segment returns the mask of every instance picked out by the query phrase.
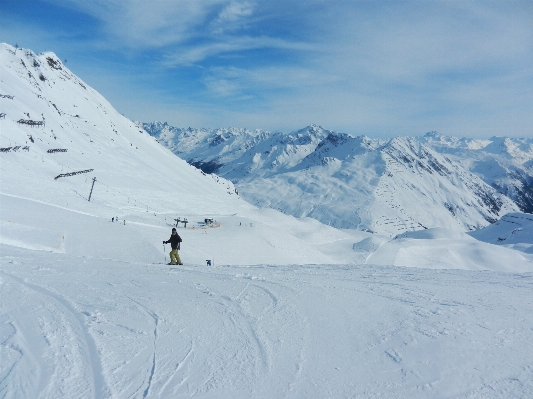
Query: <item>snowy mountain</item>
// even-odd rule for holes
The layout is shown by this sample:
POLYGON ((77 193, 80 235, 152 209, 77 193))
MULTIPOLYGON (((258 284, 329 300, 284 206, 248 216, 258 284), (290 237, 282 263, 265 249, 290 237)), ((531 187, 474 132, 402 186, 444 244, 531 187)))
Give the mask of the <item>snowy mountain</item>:
POLYGON ((253 131, 235 128, 210 130, 206 129, 183 129, 170 126, 166 123, 156 122, 154 123, 143 123, 142 127, 162 144, 173 151, 177 155, 207 173, 215 173, 221 176, 226 176, 234 181, 254 179, 258 177, 268 177, 288 170, 296 165, 307 155, 313 151, 329 132, 319 127, 311 126, 288 135, 278 132, 272 133, 268 131, 260 130, 253 131))
POLYGON ((529 297, 533 287, 530 214, 510 213, 494 224, 469 235, 454 230, 468 223, 482 223, 512 207, 474 175, 415 139, 401 138, 384 142, 334 133, 314 126, 289 135, 231 129, 214 131, 180 131, 193 161, 252 187, 256 175, 264 186, 249 191, 267 204, 302 197, 293 207, 310 210, 339 224, 379 227, 387 236, 351 229, 339 230, 310 218, 297 219, 268 208, 259 209, 242 200, 228 180, 198 170, 162 146, 137 125, 120 115, 106 100, 71 72, 53 53, 38 54, 3 44, 0 49, 0 396, 6 399, 246 398, 317 397, 405 398, 450 397, 463 398, 532 397, 533 319, 529 297), (178 219, 190 222, 178 225, 183 266, 167 266, 169 248, 163 244, 178 219), (417 217, 400 235, 389 236, 400 230, 379 217, 381 210, 386 217, 417 217), (438 221, 453 227, 407 231, 417 223, 438 221), (454 203, 459 196, 465 209, 440 210, 440 202, 454 203), (419 208, 432 207, 433 216, 426 209, 414 210, 410 201, 420 201, 419 208), (326 206, 309 205, 314 193, 326 206), (215 223, 208 227, 205 218, 211 217, 215 223))
MULTIPOLYGON (((74 189, 87 199, 90 191, 92 176, 97 177, 91 204, 84 205, 104 204, 130 210, 143 208, 155 210, 150 198, 172 190, 176 195, 175 199, 168 195, 158 206, 157 212, 175 208, 178 193, 186 190, 198 212, 214 211, 229 212, 238 200, 231 183, 205 176, 161 147, 147 134, 121 115, 100 95, 69 71, 53 53, 35 54, 31 50, 17 49, 2 43, 1 106, 2 187, 4 192, 34 198, 38 195, 40 200, 76 203, 72 195, 74 189), (140 189, 133 194, 130 190, 133 180, 140 189), (153 175, 160 175, 155 181, 153 175)), ((116 209, 109 209, 110 216, 116 209)))
POLYGON ((430 132, 418 139, 435 150, 446 155, 480 177, 499 192, 511 198, 523 212, 533 213, 533 139, 496 137, 486 140, 461 139, 440 135, 435 132, 430 132))
POLYGON ((438 152, 418 138, 400 137, 389 140, 377 140, 329 131, 314 125, 289 134, 233 129, 178 129, 162 123, 142 124, 147 132, 182 158, 209 173, 213 172, 232 181, 244 199, 261 207, 271 207, 297 217, 308 216, 335 227, 354 228, 393 236, 404 231, 438 227, 459 231, 473 230, 492 223, 505 213, 519 210, 515 203, 484 182, 482 178, 449 157, 438 152))
MULTIPOLYGON (((116 111, 104 98, 76 76, 52 53, 35 54, 31 51, 2 44, 0 48, 0 123, 1 211, 2 227, 0 243, 26 248, 60 251, 82 255, 151 261, 164 259, 165 255, 161 240, 167 237, 177 218, 189 220, 188 226, 200 229, 183 229, 187 251, 184 257, 188 262, 204 263, 207 258, 216 257, 218 262, 255 264, 268 261, 273 264, 297 262, 337 263, 340 258, 324 254, 316 249, 317 242, 301 238, 306 231, 314 231, 318 226, 303 223, 271 210, 258 210, 239 197, 230 181, 215 175, 208 175, 185 162, 160 145, 148 134, 116 111), (115 231, 106 228, 112 217, 130 225, 133 230, 141 226, 152 226, 138 234, 128 234, 121 239, 137 243, 131 247, 119 239, 119 248, 102 245, 103 242, 116 242, 115 231), (93 216, 82 220, 84 224, 98 226, 99 235, 85 234, 84 225, 64 224, 79 212, 93 216), (200 228, 207 217, 227 226, 222 229, 210 229, 212 235, 200 228), (46 218, 58 207, 67 211, 57 214, 58 222, 46 218), (225 247, 231 247, 235 252, 230 256, 215 255, 225 247), (222 231, 232 226, 249 226, 230 234, 222 231), (42 225, 48 226, 48 234, 42 234, 42 225), (250 246, 257 248, 254 252, 246 251, 250 246), (120 247, 127 247, 132 249, 124 253, 120 247), (24 207, 32 217, 24 216, 24 207), (287 226, 282 232, 277 225, 287 226)), ((324 236, 344 238, 349 236, 330 228, 324 236)))

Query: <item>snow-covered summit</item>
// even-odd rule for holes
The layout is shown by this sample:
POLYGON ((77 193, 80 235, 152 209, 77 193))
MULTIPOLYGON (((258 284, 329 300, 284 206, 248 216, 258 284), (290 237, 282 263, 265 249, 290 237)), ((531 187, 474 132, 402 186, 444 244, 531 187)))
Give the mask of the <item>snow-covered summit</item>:
POLYGON ((243 176, 251 176, 256 174, 269 175, 294 167, 306 156, 313 151, 323 138, 327 137, 330 132, 316 125, 312 125, 288 135, 280 132, 271 132, 263 130, 253 130, 230 128, 208 129, 176 128, 160 122, 142 124, 144 129, 177 155, 185 159, 191 164, 197 166, 207 173, 215 173, 238 182, 243 176))
POLYGON ((484 151, 495 155, 500 155, 510 160, 515 164, 520 165, 533 159, 533 139, 500 137, 492 137, 490 144, 483 148, 484 151))
POLYGON ((418 140, 425 143, 433 148, 447 149, 451 150, 456 149, 461 149, 478 150, 484 148, 491 143, 491 140, 481 139, 475 139, 461 138, 450 136, 443 135, 435 131, 431 131, 420 137, 417 137, 418 140))

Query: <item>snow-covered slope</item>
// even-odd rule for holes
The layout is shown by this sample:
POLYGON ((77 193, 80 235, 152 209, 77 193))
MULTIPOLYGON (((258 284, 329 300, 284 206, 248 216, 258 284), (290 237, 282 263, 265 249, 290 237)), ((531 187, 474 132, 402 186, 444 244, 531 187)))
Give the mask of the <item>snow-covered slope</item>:
POLYGON ((0 246, 3 255, 0 259, 0 394, 7 399, 40 399, 215 398, 225 399, 272 398, 372 398, 395 399, 458 398, 470 399, 527 398, 533 397, 533 319, 531 295, 533 280, 531 274, 419 269, 370 265, 347 267, 317 265, 194 267, 169 268, 137 262, 84 258, 70 255, 0 246))
MULTIPOLYGON (((319 227, 300 223, 277 212, 260 211, 238 197, 231 182, 217 176, 207 175, 174 155, 143 130, 117 112, 105 99, 77 77, 52 53, 36 55, 32 51, 1 44, 0 49, 0 109, 2 116, 0 120, 1 216, 2 226, 0 242, 25 248, 55 250, 81 255, 142 260, 149 262, 165 260, 161 240, 166 239, 176 217, 188 218, 190 227, 207 218, 215 218, 222 227, 218 229, 187 230, 184 261, 202 263, 218 254, 221 246, 233 247, 232 256, 222 256, 216 260, 222 263, 335 263, 340 257, 325 255, 315 247, 323 241, 306 241, 305 235, 297 236, 303 231, 308 231, 310 236, 319 227), (123 240, 114 241, 119 247, 101 246, 102 241, 110 241, 117 230, 108 230, 113 216, 135 229, 146 226, 141 235, 127 234, 123 239, 138 242, 131 251, 122 251, 123 240), (85 225, 98 226, 99 236, 93 237, 84 231, 85 225), (64 223, 70 219, 80 221, 78 225, 64 223), (51 216, 45 219, 37 217, 36 213, 51 216), (78 219, 80 212, 88 217, 78 219), (56 209, 66 210, 57 214, 56 209)), ((321 239, 326 242, 353 237, 330 228, 321 239)), ((330 254, 327 243, 321 249, 330 254)), ((344 262, 350 256, 341 256, 344 262)))
POLYGON ((533 213, 533 139, 519 138, 493 137, 487 140, 460 139, 453 137, 441 135, 435 132, 430 132, 418 139, 433 149, 446 155, 464 167, 477 175, 499 192, 511 198, 523 212, 533 213))
POLYGON ((512 249, 494 245, 488 245, 484 242, 475 239, 464 233, 441 229, 430 229, 420 231, 406 232, 383 244, 373 252, 369 253, 366 263, 371 264, 445 269, 486 270, 488 264, 492 270, 503 271, 512 270, 516 272, 528 272, 532 270, 533 263, 523 254, 512 249))
MULTIPOLYGON (((0 97, 2 117, 0 121, 1 131, 2 192, 77 207, 81 197, 89 198, 92 176, 97 178, 90 205, 107 204, 110 217, 120 209, 148 209, 152 211, 179 210, 194 212, 229 213, 239 201, 230 182, 205 176, 157 144, 154 139, 121 115, 102 97, 68 70, 53 53, 37 55, 29 50, 17 49, 3 43, 0 48, 2 56, 0 97), (64 175, 88 170, 91 172, 68 176, 64 175), (157 210, 152 200, 158 196, 157 210), (135 186, 135 194, 128 190, 135 186)), ((83 207, 89 205, 85 200, 83 207)))
POLYGON ((509 213, 503 217, 497 222, 485 228, 470 233, 468 234, 480 241, 515 249, 527 253, 533 254, 533 215, 522 213, 509 213))
POLYGON ((214 172, 233 181, 243 198, 261 207, 270 207, 298 217, 308 216, 335 227, 354 228, 395 236, 401 232, 436 227, 440 227, 458 231, 467 231, 486 226, 507 212, 519 210, 515 204, 458 163, 435 151, 415 138, 399 137, 385 141, 332 132, 313 125, 287 135, 281 133, 251 132, 236 129, 214 130, 177 129, 161 123, 143 124, 149 133, 189 162, 209 172, 214 172))
MULTIPOLYGON (((460 233, 442 229, 407 232, 391 242, 387 237, 351 229, 339 230, 309 218, 297 219, 270 209, 258 209, 241 200, 227 180, 206 175, 181 160, 121 115, 50 53, 39 55, 3 44, 0 48, 0 280, 0 397, 7 399, 235 398, 300 398, 321 397, 402 398, 459 397, 463 398, 532 397, 533 320, 530 295, 533 284, 531 273, 512 273, 531 269, 530 254, 480 241, 460 233), (162 246, 176 217, 187 217, 189 225, 178 230, 184 240, 180 252, 186 266, 165 266, 169 249, 162 246), (481 268, 473 260, 476 253, 485 257, 484 272, 465 270, 434 270, 429 268, 481 268), (461 263, 436 262, 435 254, 442 254, 461 263), (205 216, 216 218, 216 228, 202 225, 205 216), (413 268, 391 267, 406 260, 413 268), (415 251, 417 244, 431 249, 415 251)), ((328 173, 334 175, 339 163, 350 167, 346 181, 373 179, 379 184, 385 172, 408 175, 420 173, 435 184, 445 184, 439 171, 445 166, 456 180, 475 187, 442 159, 407 139, 389 145, 313 129, 317 139, 295 136, 277 149, 280 175, 314 173, 327 181, 328 173), (423 153, 425 161, 391 169, 395 160, 423 153), (344 148, 358 155, 351 161, 344 148)), ((257 156, 257 170, 266 172, 266 156, 257 156)), ((251 153, 241 149, 237 158, 248 160, 251 153)), ((242 144, 237 136, 229 158, 242 144)), ((339 183, 339 193, 349 185, 339 183)))

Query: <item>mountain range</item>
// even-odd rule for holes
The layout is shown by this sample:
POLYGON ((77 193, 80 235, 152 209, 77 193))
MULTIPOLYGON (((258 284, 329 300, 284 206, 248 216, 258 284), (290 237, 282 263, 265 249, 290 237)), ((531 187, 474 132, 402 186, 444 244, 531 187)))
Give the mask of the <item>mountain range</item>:
POLYGON ((177 155, 207 173, 214 173, 232 181, 243 198, 260 207, 271 207, 296 217, 308 216, 335 227, 352 228, 393 236, 408 231, 439 227, 460 231, 474 230, 489 225, 506 213, 516 211, 533 212, 533 139, 493 138, 486 140, 460 139, 439 135, 435 131, 416 137, 397 137, 386 140, 333 132, 314 124, 289 134, 262 130, 177 128, 162 122, 137 124, 177 155))

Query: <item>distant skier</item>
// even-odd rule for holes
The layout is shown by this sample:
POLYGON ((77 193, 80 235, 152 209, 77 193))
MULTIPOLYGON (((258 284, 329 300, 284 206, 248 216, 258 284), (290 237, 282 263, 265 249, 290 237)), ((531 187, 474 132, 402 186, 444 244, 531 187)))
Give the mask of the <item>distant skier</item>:
POLYGON ((116 218, 112 217, 112 222, 114 222, 114 219, 116 218))
POLYGON ((179 256, 178 249, 180 248, 180 244, 182 241, 181 237, 177 234, 176 228, 172 228, 172 232, 170 237, 168 241, 163 241, 164 244, 170 243, 171 245, 172 250, 169 255, 170 255, 170 260, 171 260, 170 264, 174 265, 178 264, 179 265, 183 265, 179 256))

